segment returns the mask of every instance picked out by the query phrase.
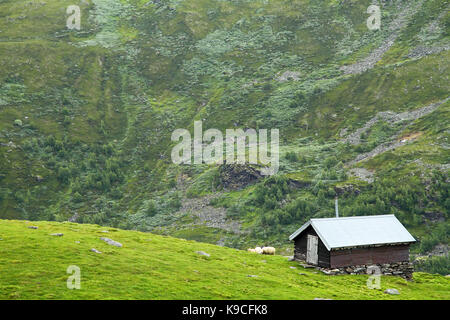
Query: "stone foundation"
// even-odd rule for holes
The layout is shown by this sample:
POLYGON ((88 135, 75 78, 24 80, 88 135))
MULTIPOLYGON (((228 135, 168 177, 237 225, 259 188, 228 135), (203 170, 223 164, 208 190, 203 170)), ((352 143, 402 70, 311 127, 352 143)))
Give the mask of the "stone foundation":
MULTIPOLYGON (((328 275, 340 275, 349 274, 353 275, 358 274, 377 274, 373 271, 378 267, 379 272, 383 275, 390 275, 399 276, 407 280, 412 280, 414 269, 412 262, 394 262, 396 263, 383 264, 361 265, 352 266, 336 268, 335 269, 319 267, 314 267, 317 269, 328 275), (369 267, 369 273, 367 272, 369 267)), ((315 266, 305 266, 308 267, 313 267, 315 266)))

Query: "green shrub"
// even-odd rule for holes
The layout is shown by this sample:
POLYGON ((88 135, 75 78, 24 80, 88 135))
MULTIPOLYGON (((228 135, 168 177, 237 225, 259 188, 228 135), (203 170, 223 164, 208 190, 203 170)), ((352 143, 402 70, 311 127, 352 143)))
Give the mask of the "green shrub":
POLYGON ((415 271, 418 271, 432 273, 437 274, 446 275, 450 274, 450 257, 448 256, 435 256, 427 259, 421 260, 419 260, 415 265, 415 271))

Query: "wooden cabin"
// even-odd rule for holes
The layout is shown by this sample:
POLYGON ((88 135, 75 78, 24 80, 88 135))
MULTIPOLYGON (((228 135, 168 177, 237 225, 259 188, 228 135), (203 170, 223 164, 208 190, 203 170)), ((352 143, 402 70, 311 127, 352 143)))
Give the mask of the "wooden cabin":
POLYGON ((327 268, 336 268, 361 265, 386 264, 409 261, 409 246, 416 241, 394 215, 379 215, 377 216, 365 216, 311 219, 288 238, 295 243, 294 259, 305 261, 309 264, 327 268))

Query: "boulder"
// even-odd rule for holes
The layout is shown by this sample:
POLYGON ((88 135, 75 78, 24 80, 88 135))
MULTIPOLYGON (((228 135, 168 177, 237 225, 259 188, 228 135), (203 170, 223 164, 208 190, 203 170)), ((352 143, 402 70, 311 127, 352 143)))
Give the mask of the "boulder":
POLYGON ((122 244, 111 239, 103 237, 102 237, 99 239, 104 241, 110 245, 112 245, 118 247, 122 247, 122 244))
POLYGON ((233 164, 229 164, 223 163, 219 168, 219 176, 221 185, 228 189, 240 189, 248 185, 252 184, 263 177, 261 175, 257 170, 252 167, 247 165, 233 164))
POLYGON ((196 251, 196 253, 203 256, 210 257, 210 254, 207 253, 203 251, 196 251))
POLYGON ((398 290, 397 289, 389 288, 388 290, 387 288, 384 292, 384 293, 392 295, 398 295, 400 294, 398 290))

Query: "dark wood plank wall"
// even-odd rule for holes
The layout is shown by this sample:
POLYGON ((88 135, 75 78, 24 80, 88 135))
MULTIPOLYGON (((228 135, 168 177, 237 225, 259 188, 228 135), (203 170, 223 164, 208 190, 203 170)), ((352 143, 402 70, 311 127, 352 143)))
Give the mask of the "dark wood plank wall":
POLYGON ((295 241, 294 255, 295 259, 300 260, 306 261, 307 245, 307 239, 308 235, 313 235, 318 237, 318 262, 319 266, 330 267, 330 253, 325 246, 320 238, 310 225, 306 230, 303 231, 301 235, 296 238, 295 241))
POLYGON ((361 248, 356 248, 341 250, 333 250, 330 254, 330 264, 331 268, 360 265, 379 264, 409 261, 409 245, 386 245, 388 246, 361 248))

